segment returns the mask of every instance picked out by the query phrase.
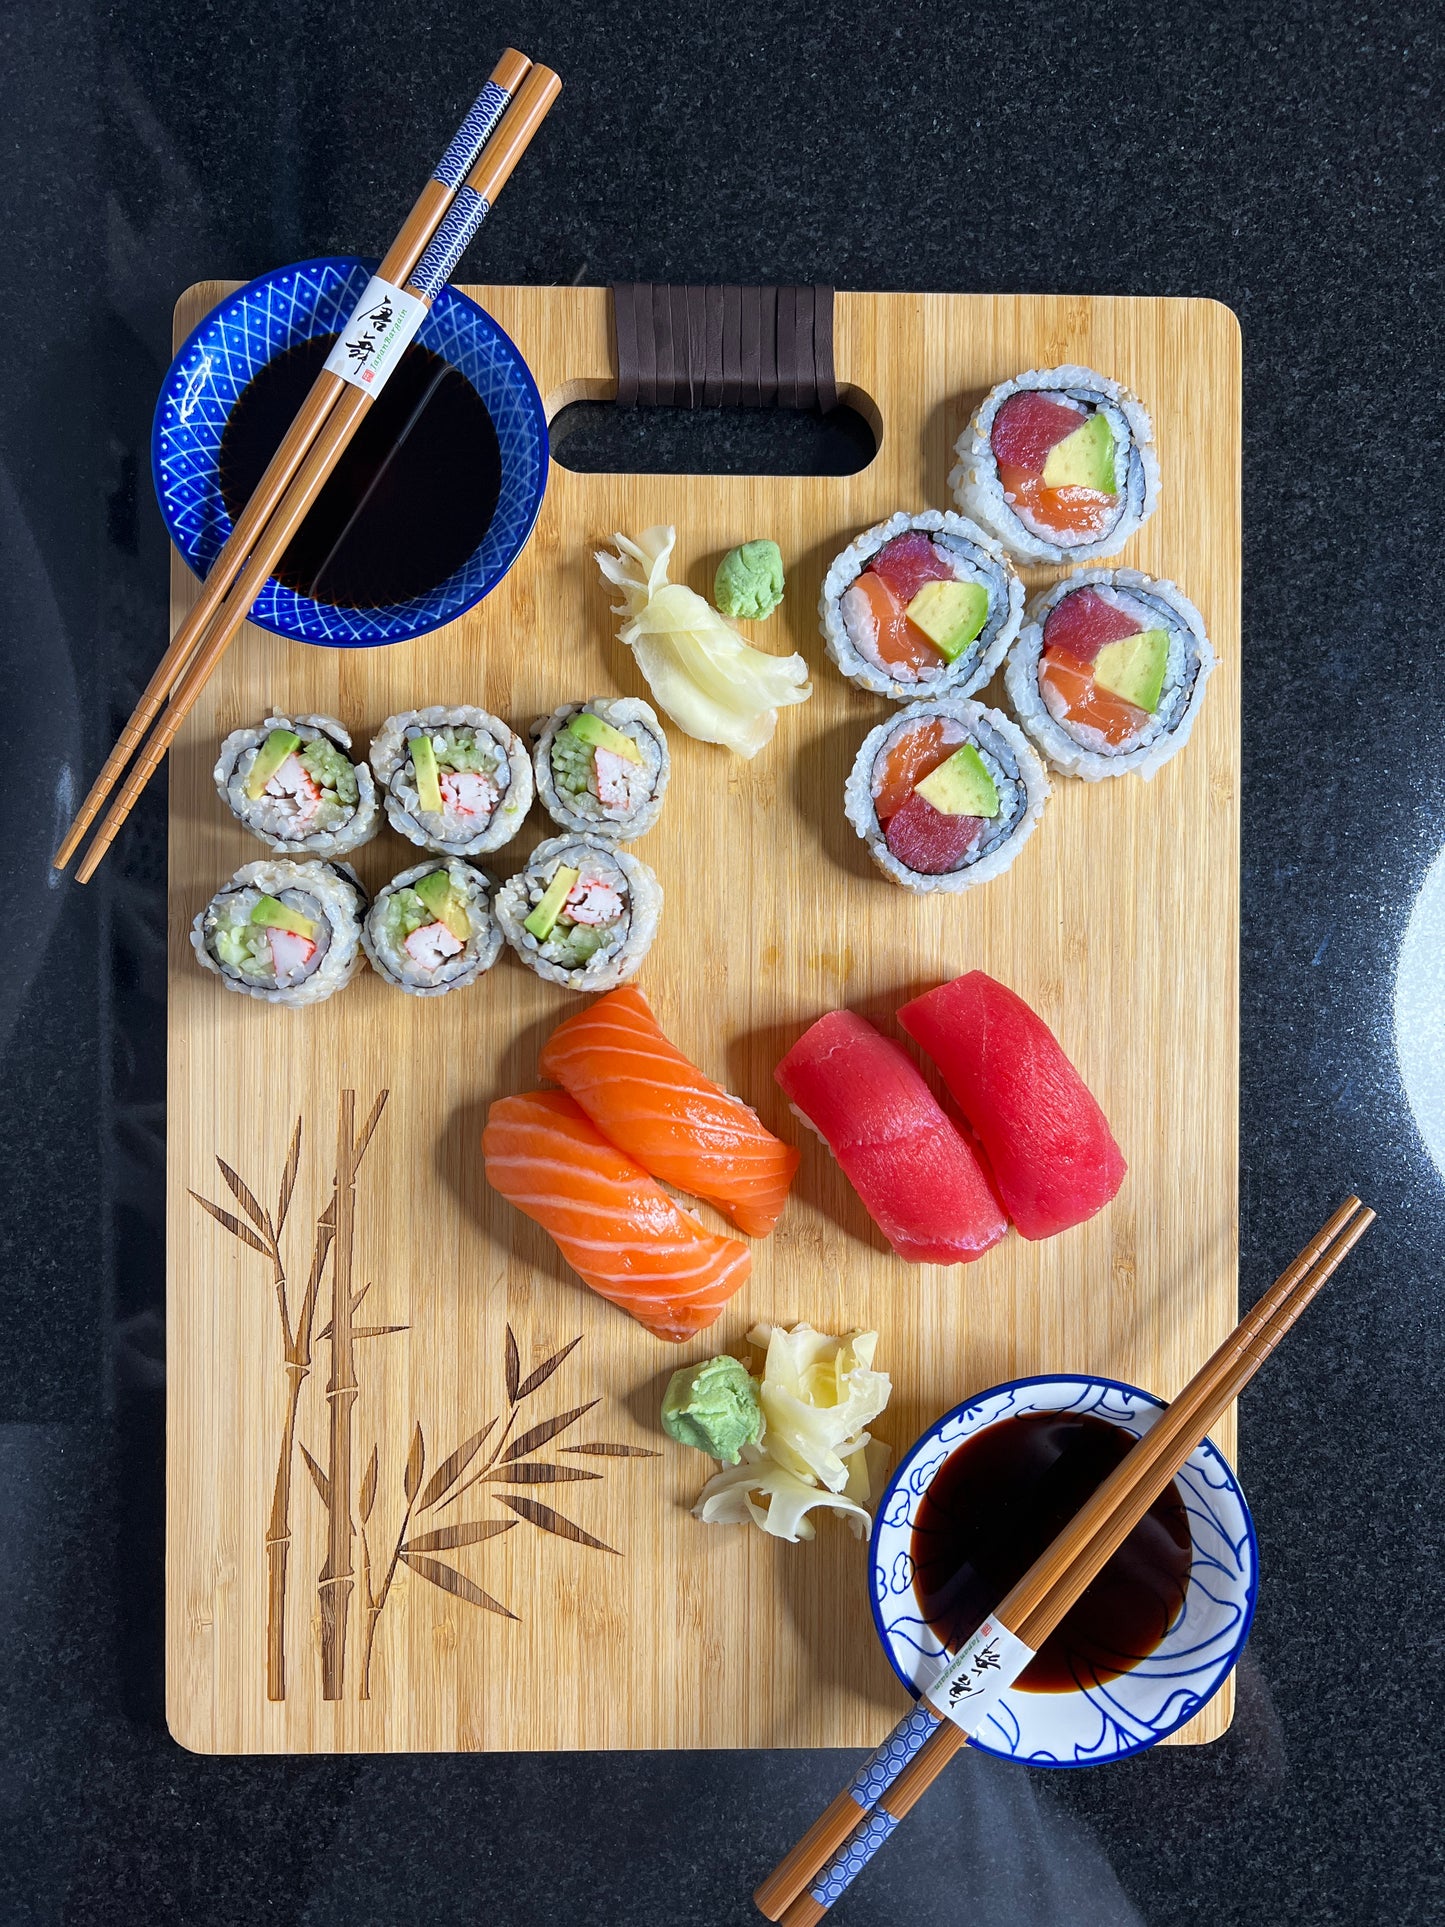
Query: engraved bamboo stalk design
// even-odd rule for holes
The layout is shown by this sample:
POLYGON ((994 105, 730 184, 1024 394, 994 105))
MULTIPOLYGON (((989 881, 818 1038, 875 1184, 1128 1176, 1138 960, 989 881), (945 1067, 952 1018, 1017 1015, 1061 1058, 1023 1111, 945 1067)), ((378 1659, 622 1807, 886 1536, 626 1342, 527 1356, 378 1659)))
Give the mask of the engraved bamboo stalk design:
POLYGON ((330 1328, 330 1371, 327 1390, 329 1435, 326 1501, 328 1518, 327 1553, 318 1582, 321 1628, 323 1698, 338 1701, 343 1695, 349 1607, 355 1579, 351 1480, 352 1418, 358 1391, 354 1355, 353 1314, 359 1301, 352 1290, 355 1225, 355 1191, 357 1171, 388 1094, 380 1093, 359 1139, 355 1131, 355 1090, 342 1091, 338 1112, 334 1239, 332 1247, 332 1312, 330 1328))

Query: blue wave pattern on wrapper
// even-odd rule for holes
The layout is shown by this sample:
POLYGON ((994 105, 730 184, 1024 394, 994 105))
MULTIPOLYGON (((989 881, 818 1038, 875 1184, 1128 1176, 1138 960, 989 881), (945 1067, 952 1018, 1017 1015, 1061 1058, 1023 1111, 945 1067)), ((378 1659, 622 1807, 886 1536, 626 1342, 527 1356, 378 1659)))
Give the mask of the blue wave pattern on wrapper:
POLYGON ((870 1813, 827 1866, 809 1890, 813 1898, 823 1907, 832 1907, 900 1823, 887 1809, 879 1808, 870 1813))
POLYGON ((904 1718, 859 1769, 848 1789, 850 1797, 865 1811, 875 1805, 892 1785, 904 1768, 916 1755, 939 1724, 939 1717, 921 1701, 904 1718))
POLYGON ((456 188, 463 182, 513 96, 490 80, 480 93, 434 171, 432 178, 446 186, 456 188))
POLYGON ((490 210, 490 202, 469 187, 462 186, 451 208, 438 227, 412 274, 409 285, 426 300, 433 301, 448 282, 490 210))

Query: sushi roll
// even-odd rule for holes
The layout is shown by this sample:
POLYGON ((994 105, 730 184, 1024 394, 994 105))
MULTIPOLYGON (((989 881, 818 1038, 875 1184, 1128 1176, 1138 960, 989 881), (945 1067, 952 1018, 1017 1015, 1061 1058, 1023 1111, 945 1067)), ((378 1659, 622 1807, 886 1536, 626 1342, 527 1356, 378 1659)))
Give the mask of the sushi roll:
POLYGON ((991 389, 956 444, 958 460, 948 479, 960 508, 997 534, 1014 558, 1041 563, 1083 562, 1115 555, 1155 510, 1160 480, 1151 421, 1145 406, 1118 383, 1085 367, 1070 365, 1024 373, 991 389))
POLYGON ((1199 612, 1174 584, 1131 570, 1092 570, 1074 574, 1035 598, 1006 667, 1006 687, 1018 719, 1055 769, 1092 781, 1133 773, 1149 778, 1188 741, 1215 658, 1199 612))
POLYGON ((266 717, 259 726, 233 731, 224 738, 213 774, 218 793, 241 825, 279 854, 328 857, 349 853, 377 833, 379 811, 373 774, 365 762, 351 759, 351 737, 338 721, 320 714, 293 718, 279 714, 266 717))
POLYGON ((583 704, 564 705, 536 726, 534 760, 538 796, 549 814, 563 829, 595 832, 618 841, 631 841, 652 827, 659 817, 670 772, 670 755, 657 715, 645 700, 594 698, 583 704))
POLYGON ((371 766, 384 794, 386 813, 394 829, 418 846, 444 855, 468 857, 499 849, 515 835, 530 808, 533 792, 531 763, 523 742, 504 722, 480 708, 433 706, 388 717, 371 746, 371 766))
POLYGON ((492 966, 500 952, 503 938, 488 899, 489 878, 462 859, 429 860, 398 875, 379 893, 362 927, 361 942, 374 969, 385 981, 415 997, 436 997, 475 981, 492 966))
POLYGON ((218 975, 226 988, 274 1004, 299 1007, 322 1001, 351 981, 361 964, 361 919, 367 901, 360 885, 346 866, 318 861, 261 860, 240 868, 194 919, 190 939, 202 966, 218 975))
POLYGON ((1020 729, 1000 712, 965 699, 951 698, 938 703, 916 703, 867 734, 844 789, 846 816, 878 865, 894 882, 917 892, 958 892, 1003 873, 1013 862, 1036 825, 1050 790, 1042 761, 1020 729))
POLYGON ((843 674, 863 688, 897 701, 948 695, 967 696, 984 685, 995 672, 1019 630, 1024 602, 1024 588, 999 544, 971 522, 949 511, 928 510, 913 515, 901 511, 857 537, 833 562, 824 578, 820 607, 821 628, 829 654, 843 674))
POLYGON ((634 976, 654 938, 662 902, 661 886, 648 866, 595 833, 561 835, 540 843, 525 868, 504 883, 495 900, 496 914, 507 940, 526 964, 541 978, 582 992, 606 991, 634 976))

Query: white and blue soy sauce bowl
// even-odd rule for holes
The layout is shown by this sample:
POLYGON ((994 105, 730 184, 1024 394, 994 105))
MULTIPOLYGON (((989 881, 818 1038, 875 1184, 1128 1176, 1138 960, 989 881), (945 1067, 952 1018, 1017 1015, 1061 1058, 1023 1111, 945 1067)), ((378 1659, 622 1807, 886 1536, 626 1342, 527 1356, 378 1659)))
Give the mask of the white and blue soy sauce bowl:
MULTIPOLYGON (((1238 1483, 1224 1457, 1206 1439, 1191 1456, 1174 1481, 1184 1504, 1191 1541, 1191 1564, 1182 1606, 1162 1642, 1117 1676, 1062 1692, 1009 1689, 971 1743, 984 1752, 1037 1767, 1079 1767, 1124 1759, 1159 1742, 1194 1716, 1223 1684, 1245 1645, 1255 1605, 1259 1561, 1253 1522, 1238 1483)), ((1003 1419, 1038 1413, 1088 1414, 1138 1437, 1156 1421, 1165 1403, 1138 1388, 1100 1377, 1047 1376, 1019 1379, 981 1393, 943 1416, 911 1447, 898 1466, 878 1506, 871 1544, 872 1610, 885 1652, 901 1681, 915 1696, 938 1675, 948 1654, 921 1611, 914 1588, 913 1535, 925 1492, 950 1454, 985 1428, 1003 1419)))
MULTIPOLYGON (((232 409, 251 380, 270 360, 313 336, 340 332, 368 285, 375 264, 349 256, 313 259, 263 275, 229 296, 198 325, 178 353, 162 386, 152 431, 152 467, 158 501, 170 537, 191 569, 203 576, 231 530, 220 482, 221 443, 232 409)), ((318 601, 271 578, 251 610, 250 621, 281 636, 330 647, 367 647, 410 640, 454 620, 492 590, 515 562, 530 534, 541 505, 549 465, 545 412, 534 381, 513 341, 478 305, 449 285, 440 290, 415 339, 458 371, 476 391, 496 432, 500 469, 498 500, 477 547, 444 581, 401 602, 357 608, 318 601)))

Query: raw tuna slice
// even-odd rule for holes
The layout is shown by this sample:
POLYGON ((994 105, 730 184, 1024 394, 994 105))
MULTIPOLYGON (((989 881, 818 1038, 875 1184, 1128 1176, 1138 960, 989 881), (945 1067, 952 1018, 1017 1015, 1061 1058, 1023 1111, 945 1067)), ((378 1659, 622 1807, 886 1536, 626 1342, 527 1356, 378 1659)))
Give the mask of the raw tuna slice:
POLYGON ((1084 664, 1092 664, 1103 645, 1140 632, 1143 625, 1124 610, 1105 600, 1091 588, 1086 587, 1067 594, 1050 612, 1044 625, 1044 644, 1046 649, 1067 655, 1084 664))
POLYGON ((964 1264, 981 1256, 1004 1236, 1008 1226, 972 1146, 942 1109, 907 1052, 854 1013, 839 1010, 817 1021, 779 1063, 774 1076, 792 1104, 823 1137, 875 1222, 900 1256, 914 1263, 964 1264))
POLYGON ((997 410, 989 439, 997 462, 1034 475, 1041 474, 1049 451, 1059 442, 1078 429, 1088 417, 1085 410, 1030 388, 1010 395, 997 410))
POLYGON ((909 530, 892 539, 875 554, 867 566, 885 581, 905 608, 928 580, 955 580, 952 567, 923 530, 909 530))
POLYGON ((1116 1195, 1128 1168, 1100 1107, 1047 1026, 1019 996, 983 972, 974 971, 912 1001, 898 1012, 900 1024, 937 1063, 948 1087, 980 1141, 1005 1208, 1024 1238, 1044 1239, 1090 1218, 1116 1195))

